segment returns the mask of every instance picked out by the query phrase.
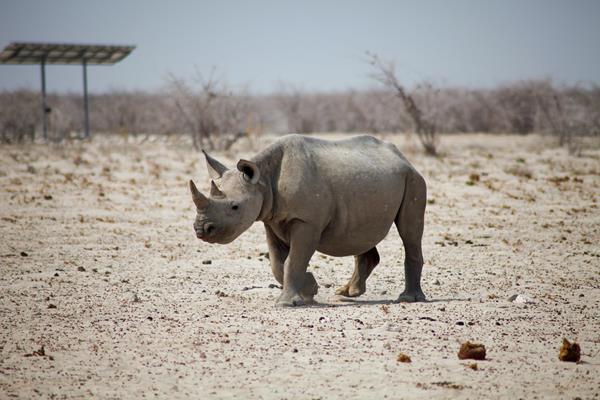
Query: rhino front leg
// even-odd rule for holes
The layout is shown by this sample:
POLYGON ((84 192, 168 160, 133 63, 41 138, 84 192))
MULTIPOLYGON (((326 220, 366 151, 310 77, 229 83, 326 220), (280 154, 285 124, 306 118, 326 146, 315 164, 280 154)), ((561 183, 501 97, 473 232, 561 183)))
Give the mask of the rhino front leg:
MULTIPOLYGON (((273 275, 278 282, 283 285, 284 281, 284 268, 285 262, 291 249, 282 241, 278 238, 270 227, 265 224, 266 235, 269 252, 269 259, 273 275)), ((306 271, 304 279, 304 284, 300 292, 301 296, 306 304, 314 301, 313 298, 318 290, 318 285, 312 273, 306 271)))
POLYGON ((269 252, 269 259, 273 275, 279 284, 283 284, 284 270, 284 265, 289 253, 289 247, 277 237, 269 226, 265 224, 266 235, 269 252))
POLYGON ((366 280, 374 269, 379 264, 380 258, 377 249, 374 247, 366 252, 355 257, 355 268, 352 276, 347 284, 337 289, 335 294, 347 297, 357 297, 366 292, 366 280))
POLYGON ((317 294, 318 286, 312 274, 306 271, 310 259, 316 250, 319 237, 318 231, 308 224, 298 221, 293 224, 290 231, 290 246, 289 254, 283 265, 283 287, 281 295, 277 301, 277 305, 285 307, 294 306, 300 306, 314 302, 313 297, 317 294))

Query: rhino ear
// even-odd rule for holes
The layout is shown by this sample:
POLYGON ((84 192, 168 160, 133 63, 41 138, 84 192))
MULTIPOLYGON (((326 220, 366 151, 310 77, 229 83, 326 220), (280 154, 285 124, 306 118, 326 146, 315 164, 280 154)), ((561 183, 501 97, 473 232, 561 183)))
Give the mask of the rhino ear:
POLYGON ((209 155, 206 151, 202 150, 203 153, 206 159, 207 167, 209 174, 212 179, 219 179, 228 168, 218 161, 209 155))
POLYGON ((260 170, 256 164, 248 160, 240 159, 237 165, 237 169, 242 172, 245 180, 252 184, 256 184, 260 178, 260 170))
POLYGON ((208 204, 208 199, 200 192, 198 190, 196 186, 192 180, 190 180, 189 183, 190 188, 192 195, 193 201, 197 208, 201 209, 205 208, 208 204))
POLYGON ((211 180, 211 184, 210 195, 211 197, 220 198, 224 198, 225 196, 223 192, 219 189, 213 180, 211 180))

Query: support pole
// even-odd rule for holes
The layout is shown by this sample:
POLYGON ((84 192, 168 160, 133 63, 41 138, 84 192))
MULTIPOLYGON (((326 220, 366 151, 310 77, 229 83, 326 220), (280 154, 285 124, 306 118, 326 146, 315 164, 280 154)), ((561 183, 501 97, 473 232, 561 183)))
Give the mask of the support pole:
POLYGON ((83 59, 83 78, 84 100, 84 125, 85 131, 84 138, 88 138, 90 136, 89 115, 88 93, 87 80, 87 60, 83 59))
POLYGON ((46 93, 46 89, 45 66, 46 60, 44 56, 41 61, 41 75, 42 97, 42 121, 43 137, 46 142, 48 138, 47 125, 47 112, 46 93))

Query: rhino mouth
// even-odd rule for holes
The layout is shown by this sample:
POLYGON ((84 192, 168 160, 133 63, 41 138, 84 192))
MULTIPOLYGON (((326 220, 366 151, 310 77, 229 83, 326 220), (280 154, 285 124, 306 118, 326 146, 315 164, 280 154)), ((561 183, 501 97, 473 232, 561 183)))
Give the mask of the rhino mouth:
POLYGON ((211 235, 202 235, 198 234, 196 235, 198 239, 202 240, 204 242, 212 244, 229 244, 238 236, 234 235, 221 236, 220 237, 219 232, 216 232, 211 235))

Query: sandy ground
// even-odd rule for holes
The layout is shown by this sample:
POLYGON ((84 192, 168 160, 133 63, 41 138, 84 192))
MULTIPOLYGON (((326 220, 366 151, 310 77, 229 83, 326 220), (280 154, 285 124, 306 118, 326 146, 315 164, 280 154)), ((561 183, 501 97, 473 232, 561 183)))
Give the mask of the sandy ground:
MULTIPOLYGON (((367 294, 353 302, 340 302, 333 294, 352 275, 353 259, 315 255, 309 265, 321 287, 317 299, 321 306, 281 310, 273 305, 279 293, 264 253, 267 249, 262 224, 257 224, 227 247, 197 241, 191 228, 195 214, 186 183, 191 176, 207 191, 209 183, 202 158, 187 145, 158 139, 95 138, 90 144, 0 146, 0 398, 187 398, 359 399, 374 398, 600 398, 600 149, 586 150, 581 157, 571 157, 542 137, 463 135, 444 138, 440 159, 420 155, 415 141, 390 136, 428 180, 429 198, 424 239, 425 265, 422 285, 430 302, 414 304, 392 304, 403 287, 403 249, 395 228, 378 247, 382 260, 368 282, 367 294), (487 349, 487 361, 477 361, 477 370, 456 357, 461 341, 481 342, 487 349), (579 342, 582 349, 582 363, 560 362, 557 356, 563 337, 579 342), (515 294, 529 297, 534 303, 517 303, 507 300, 515 294), (400 352, 410 355, 411 364, 396 361, 400 352)), ((229 154, 217 154, 229 163, 255 151, 242 143, 229 154)))

